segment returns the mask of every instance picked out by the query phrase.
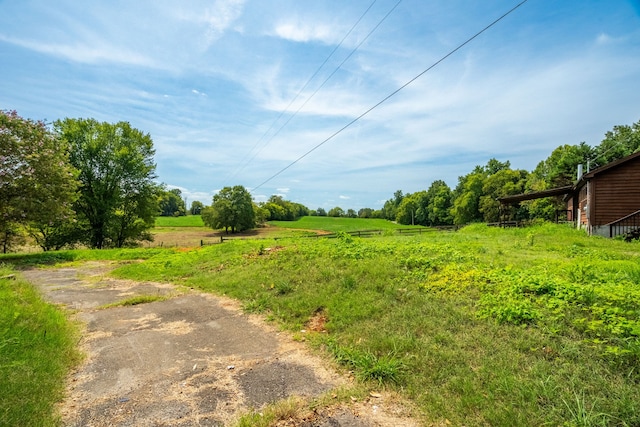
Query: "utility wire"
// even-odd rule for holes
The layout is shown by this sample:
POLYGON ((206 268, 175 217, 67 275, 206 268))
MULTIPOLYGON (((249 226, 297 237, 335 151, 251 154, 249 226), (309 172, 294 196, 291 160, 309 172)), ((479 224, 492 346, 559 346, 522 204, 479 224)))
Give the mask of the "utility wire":
POLYGON ((302 103, 299 107, 280 127, 269 139, 265 145, 253 155, 243 167, 244 168, 249 163, 261 152, 265 149, 268 145, 280 132, 320 90, 341 68, 366 41, 379 27, 400 4, 403 0, 399 0, 361 41, 345 58, 311 95, 302 103))
MULTIPOLYGON (((280 131, 291 119, 291 118, 282 126, 278 130, 267 142, 261 149, 245 162, 245 160, 256 148, 259 144, 273 128, 275 125, 289 109, 320 71, 327 63, 329 60, 342 45, 348 37, 378 0, 373 0, 372 2, 352 26, 339 43, 331 52, 323 62, 297 93, 287 106, 278 116, 260 138, 256 142, 249 152, 244 157, 241 162, 241 166, 227 178, 225 180, 229 180, 236 176, 240 172, 259 154, 280 131)), ((299 108, 294 115, 300 110, 299 108)))
POLYGON ((257 186, 251 189, 256 190, 272 180, 313 152, 331 140, 339 134, 351 126, 376 108, 391 98, 422 76, 458 51, 513 12, 526 3, 529 0, 523 0, 498 18, 466 40, 426 69, 421 72, 377 103, 325 139, 283 168, 257 186))

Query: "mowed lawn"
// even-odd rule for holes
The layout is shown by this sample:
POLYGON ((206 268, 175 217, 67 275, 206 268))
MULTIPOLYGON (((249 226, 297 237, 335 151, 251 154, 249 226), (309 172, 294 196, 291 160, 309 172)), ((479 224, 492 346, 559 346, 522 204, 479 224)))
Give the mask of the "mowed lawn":
POLYGON ((420 226, 402 225, 382 219, 329 217, 315 216, 306 216, 293 221, 268 221, 269 225, 283 228, 313 230, 320 230, 330 232, 348 232, 368 230, 393 230, 407 228, 425 228, 420 226))
POLYGON ((172 217, 163 217, 161 216, 156 218, 155 227, 204 227, 205 225, 200 215, 186 215, 188 216, 172 217))

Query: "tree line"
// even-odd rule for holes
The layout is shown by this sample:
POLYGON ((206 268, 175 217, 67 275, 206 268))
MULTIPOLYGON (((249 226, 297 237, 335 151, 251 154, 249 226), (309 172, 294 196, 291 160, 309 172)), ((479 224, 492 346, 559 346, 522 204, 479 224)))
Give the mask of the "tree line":
MULTIPOLYGON (((499 221, 501 212, 498 197, 549 189, 572 184, 575 180, 578 163, 593 169, 640 150, 640 121, 631 125, 614 126, 598 146, 592 147, 585 143, 559 146, 532 171, 511 168, 510 162, 493 159, 458 178, 457 186, 452 189, 442 180, 436 180, 426 190, 405 194, 399 189, 380 209, 344 210, 337 206, 327 212, 322 208, 311 210, 301 204, 285 200, 282 196, 273 195, 266 202, 256 203, 244 186, 225 187, 214 196, 210 207, 195 200, 188 211, 180 189, 169 189, 156 182, 153 141, 150 136, 134 128, 127 122, 109 123, 88 119, 57 119, 50 128, 44 122, 21 118, 15 111, 0 111, 0 244, 4 253, 22 241, 26 232, 44 251, 82 244, 95 249, 136 245, 140 240, 153 240, 150 231, 157 215, 176 216, 200 213, 206 225, 229 232, 244 231, 271 220, 292 220, 309 215, 340 217, 381 218, 407 224, 431 226, 499 221)), ((522 202, 506 212, 510 219, 523 220, 537 218, 553 220, 557 211, 565 208, 561 198, 546 198, 522 202)))
POLYGON ((562 196, 544 198, 521 202, 501 212, 498 198, 506 196, 546 190, 574 184, 577 178, 577 169, 580 164, 592 170, 640 150, 640 121, 629 125, 620 125, 607 132, 599 145, 593 147, 583 142, 573 145, 560 145, 544 160, 539 162, 534 170, 512 169, 509 161, 502 162, 492 158, 483 166, 477 166, 467 174, 459 177, 456 187, 452 189, 442 180, 435 180, 427 190, 405 194, 400 190, 396 191, 380 210, 362 209, 357 213, 359 217, 382 218, 404 224, 412 224, 428 226, 459 225, 475 222, 498 222, 502 213, 504 219, 521 221, 534 219, 555 220, 557 212, 567 210, 562 196))

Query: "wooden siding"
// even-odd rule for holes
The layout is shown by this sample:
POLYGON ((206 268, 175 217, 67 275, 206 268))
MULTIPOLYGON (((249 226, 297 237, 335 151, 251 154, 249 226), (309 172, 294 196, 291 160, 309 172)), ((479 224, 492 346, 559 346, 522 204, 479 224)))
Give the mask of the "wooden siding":
POLYGON ((577 215, 578 221, 577 226, 587 226, 588 224, 587 214, 588 202, 588 197, 587 190, 588 184, 580 189, 578 197, 577 215))
MULTIPOLYGON (((590 225, 599 226, 615 221, 640 209, 640 156, 594 176, 590 181, 591 202, 590 225)), ((582 193, 580 199, 582 205, 582 193)))

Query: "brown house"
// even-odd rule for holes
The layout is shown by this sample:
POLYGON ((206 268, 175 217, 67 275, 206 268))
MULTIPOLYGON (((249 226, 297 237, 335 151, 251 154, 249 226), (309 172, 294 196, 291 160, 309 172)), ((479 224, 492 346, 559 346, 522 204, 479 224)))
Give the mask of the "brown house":
POLYGON ((571 191, 565 198, 572 219, 578 228, 584 228, 591 234, 612 237, 634 231, 640 227, 640 151, 613 162, 582 175, 571 191))
POLYGON ((564 199, 567 203, 567 219, 574 222, 576 227, 584 229, 590 234, 611 237, 640 230, 640 151, 610 163, 580 176, 575 185, 537 192, 504 197, 498 200, 504 205, 551 196, 565 195, 564 199))

